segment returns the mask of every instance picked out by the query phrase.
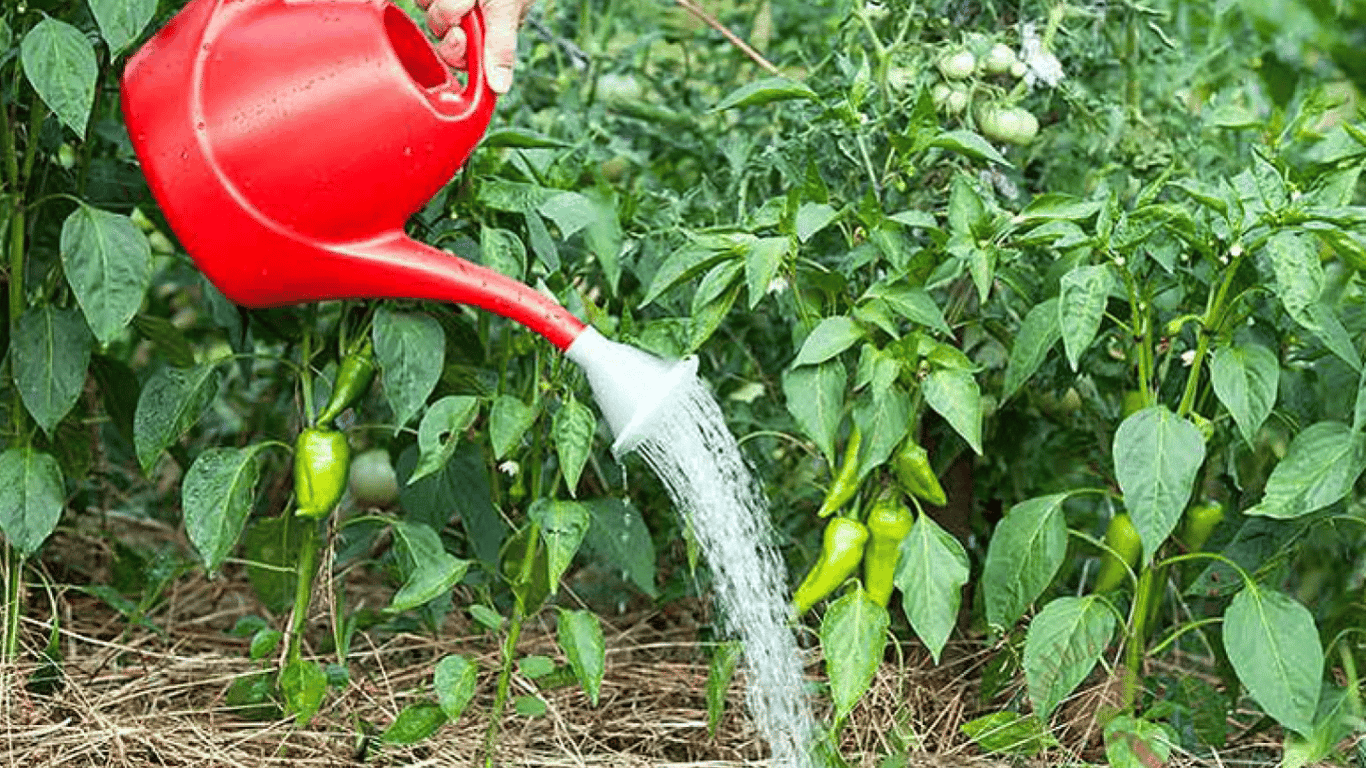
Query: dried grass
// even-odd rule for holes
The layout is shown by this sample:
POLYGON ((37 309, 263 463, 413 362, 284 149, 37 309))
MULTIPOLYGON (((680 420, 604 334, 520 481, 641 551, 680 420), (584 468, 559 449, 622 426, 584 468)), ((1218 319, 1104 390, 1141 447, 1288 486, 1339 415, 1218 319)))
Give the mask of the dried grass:
MULTIPOLYGON (((99 600, 74 589, 47 594, 32 590, 25 620, 26 660, 38 659, 57 615, 62 660, 60 688, 49 694, 34 693, 25 684, 40 665, 32 661, 0 668, 0 766, 222 767, 315 766, 468 766, 480 760, 499 658, 497 641, 455 611, 438 639, 406 633, 379 638, 358 634, 349 662, 351 680, 344 690, 330 692, 324 710, 304 729, 287 720, 262 722, 245 719, 223 701, 231 682, 266 665, 247 658, 247 642, 225 632, 242 615, 261 612, 246 584, 229 569, 228 578, 183 577, 151 617, 165 634, 132 625, 99 600), (475 700, 460 721, 443 726, 434 737, 410 748, 381 744, 360 734, 381 732, 407 703, 429 698, 434 663, 448 653, 461 653, 484 669, 475 700)), ((690 615, 678 621, 656 612, 613 619, 607 628, 608 666, 597 708, 575 687, 538 692, 533 682, 514 674, 513 694, 539 694, 548 706, 544 717, 505 716, 496 756, 501 766, 659 766, 728 768, 764 764, 764 748, 744 714, 742 678, 729 691, 729 705, 715 740, 708 735, 705 696, 706 648, 697 641, 690 615)), ((975 690, 990 653, 977 644, 951 645, 937 667, 922 647, 908 643, 895 649, 899 660, 884 664, 841 734, 841 750, 852 765, 873 768, 886 753, 905 750, 916 768, 998 768, 1005 765, 1069 765, 1102 759, 1094 714, 1114 693, 1104 680, 1082 690, 1061 708, 1054 724, 1068 746, 1027 762, 1006 763, 982 757, 958 728, 986 710, 975 690)), ((1256 742, 1202 763, 1209 765, 1262 765, 1275 750, 1256 742)), ((551 625, 529 625, 518 651, 559 657, 551 625)), ((383 591, 359 578, 348 582, 348 604, 381 603, 383 591)), ((813 646, 806 661, 813 680, 820 678, 821 660, 813 646)), ((1196 764, 1186 755, 1172 765, 1196 764)))

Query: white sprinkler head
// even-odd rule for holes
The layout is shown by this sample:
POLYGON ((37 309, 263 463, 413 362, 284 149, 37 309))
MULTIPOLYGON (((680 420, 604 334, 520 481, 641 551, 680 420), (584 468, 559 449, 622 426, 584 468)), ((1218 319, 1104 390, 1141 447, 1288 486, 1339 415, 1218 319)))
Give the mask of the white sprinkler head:
POLYGON ((566 356, 586 371, 595 398, 615 438, 612 448, 614 456, 620 457, 635 449, 643 437, 645 429, 662 404, 696 373, 698 359, 691 357, 677 361, 668 361, 627 345, 608 340, 592 327, 587 327, 565 351, 566 356))

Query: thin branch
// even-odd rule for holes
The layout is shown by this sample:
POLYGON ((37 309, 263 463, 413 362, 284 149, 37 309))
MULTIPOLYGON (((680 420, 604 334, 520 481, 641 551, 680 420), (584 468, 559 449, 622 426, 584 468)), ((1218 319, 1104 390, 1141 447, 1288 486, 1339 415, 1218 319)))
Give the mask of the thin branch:
POLYGON ((773 76, 781 76, 780 70, 746 42, 723 25, 694 0, 676 0, 677 4, 718 32, 755 62, 759 66, 773 76))

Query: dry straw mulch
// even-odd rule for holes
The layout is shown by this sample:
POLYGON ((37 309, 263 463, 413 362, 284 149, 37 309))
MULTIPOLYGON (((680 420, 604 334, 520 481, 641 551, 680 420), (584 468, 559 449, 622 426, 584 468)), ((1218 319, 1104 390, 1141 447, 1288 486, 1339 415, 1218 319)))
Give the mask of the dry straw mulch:
MULTIPOLYGON (((0 670, 0 767, 61 766, 264 768, 268 766, 467 766, 481 762, 499 657, 497 640, 455 610, 438 638, 413 634, 357 635, 348 662, 350 681, 343 691, 330 691, 322 712, 304 728, 288 720, 252 721, 223 701, 233 680, 271 665, 247 658, 247 642, 226 632, 240 616, 261 612, 244 578, 231 570, 212 582, 194 574, 176 581, 150 618, 161 632, 130 624, 103 602, 76 589, 30 589, 25 618, 25 661, 0 670), (450 652, 464 654, 482 669, 477 697, 459 721, 446 724, 432 738, 411 747, 381 745, 376 737, 407 703, 431 698, 433 664, 450 652), (36 692, 28 685, 53 626, 55 612, 62 658, 59 684, 48 693, 36 692)), ((529 718, 510 713, 504 719, 495 754, 498 766, 579 766, 713 768, 766 765, 765 749, 744 713, 742 677, 730 688, 727 711, 715 738, 708 735, 705 696, 707 648, 697 640, 694 620, 705 606, 674 606, 604 620, 608 644, 607 671, 597 708, 575 687, 538 691, 533 682, 514 674, 513 695, 537 694, 548 704, 545 716, 529 718)), ((913 768, 1001 768, 1005 763, 980 756, 959 730, 960 724, 984 712, 975 691, 989 653, 967 645, 951 646, 938 667, 919 646, 905 645, 884 665, 842 734, 842 753, 851 765, 872 768, 888 753, 907 751, 913 768)), ((1055 723, 1068 748, 1027 764, 1051 766, 1103 760, 1094 714, 1114 693, 1104 682, 1087 687, 1062 709, 1055 723)), ((562 661, 550 623, 531 623, 518 647, 519 654, 540 653, 562 661)), ((1266 744, 1256 744, 1240 759, 1232 752, 1210 765, 1266 765, 1266 744)), ((359 580, 348 603, 383 604, 383 588, 359 580)), ((814 646, 806 660, 812 681, 819 679, 822 666, 814 646)), ((319 636, 326 634, 325 606, 312 622, 319 636)))

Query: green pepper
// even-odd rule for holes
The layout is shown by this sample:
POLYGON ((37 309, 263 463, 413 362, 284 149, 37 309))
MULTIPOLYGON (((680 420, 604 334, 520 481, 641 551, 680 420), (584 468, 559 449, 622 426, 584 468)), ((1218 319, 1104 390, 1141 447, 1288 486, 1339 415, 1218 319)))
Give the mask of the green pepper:
POLYGON ((818 512, 818 517, 827 517, 850 501, 858 491, 858 457, 861 441, 861 434, 856 424, 851 430, 844 454, 843 463, 833 480, 818 512))
POLYGON ((837 517, 829 522, 824 530, 822 550, 819 559, 801 583, 794 594, 793 603, 796 615, 800 617, 818 602, 830 594, 856 571, 862 559, 869 532, 863 524, 851 518, 837 517))
POLYGON ((1121 410, 1121 419, 1124 419, 1136 412, 1146 407, 1146 396, 1144 392, 1137 390, 1128 390, 1124 392, 1121 410))
POLYGON ((1124 581, 1130 570, 1137 564, 1142 550, 1141 539, 1128 514, 1120 512, 1111 519, 1105 537, 1105 543, 1110 549, 1103 553, 1100 569, 1092 592, 1101 593, 1115 589, 1124 581))
POLYGON ((893 462, 894 472, 903 490, 935 506, 944 507, 947 502, 946 495, 930 464, 927 451, 913 439, 908 438, 902 445, 893 462))
POLYGON ((879 604, 886 606, 893 590, 894 575, 899 561, 901 543, 911 529, 914 521, 911 512, 902 502, 899 492, 888 489, 874 503, 865 522, 870 536, 864 555, 864 585, 868 596, 879 604))
POLYGON ((1225 513, 1224 505, 1220 501, 1209 500, 1201 504, 1194 505, 1186 511, 1184 520, 1178 536, 1179 541, 1191 552, 1200 551, 1223 518, 1225 513))
POLYGON ((367 339, 359 348, 344 357, 339 367, 337 377, 329 401, 318 416, 318 423, 325 424, 330 422, 363 396, 368 389, 374 377, 375 367, 371 342, 367 339))
POLYGON ((310 428, 300 432, 295 444, 294 473, 297 516, 316 519, 328 515, 340 500, 347 485, 349 469, 349 446, 345 435, 337 430, 310 428))

